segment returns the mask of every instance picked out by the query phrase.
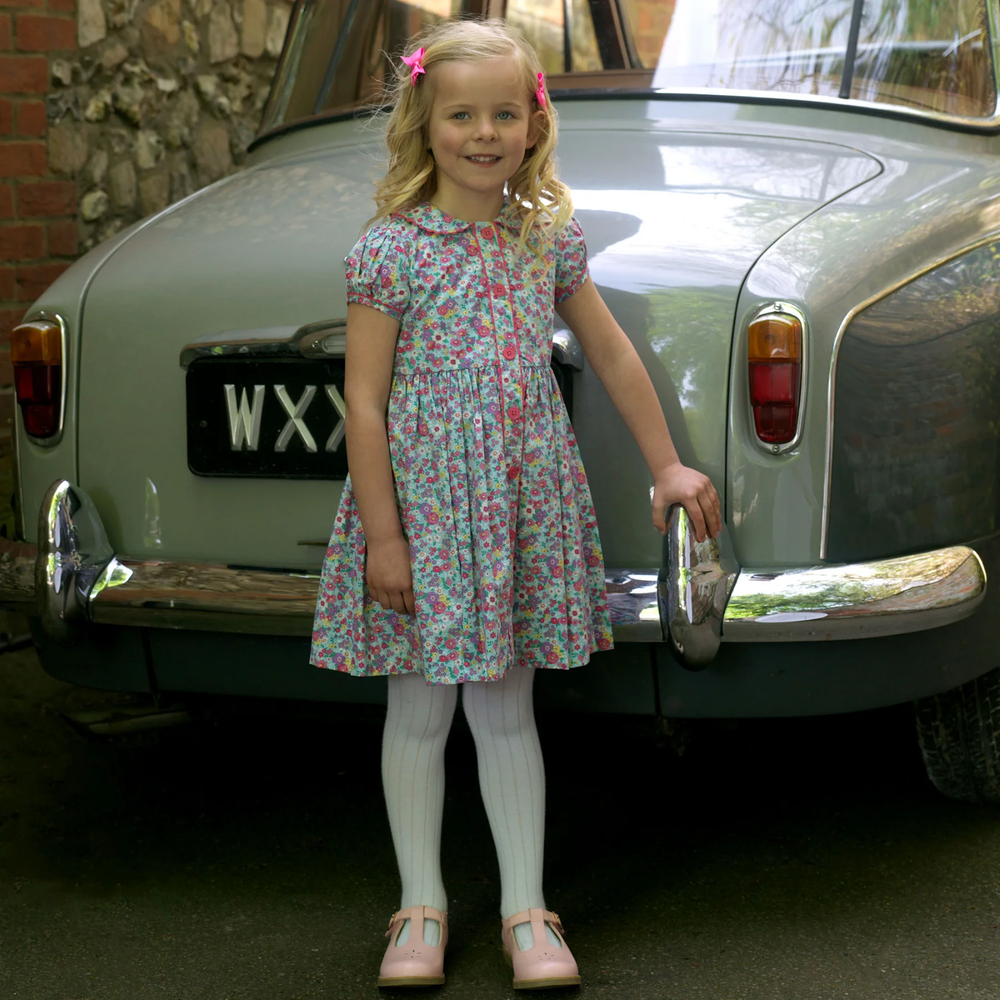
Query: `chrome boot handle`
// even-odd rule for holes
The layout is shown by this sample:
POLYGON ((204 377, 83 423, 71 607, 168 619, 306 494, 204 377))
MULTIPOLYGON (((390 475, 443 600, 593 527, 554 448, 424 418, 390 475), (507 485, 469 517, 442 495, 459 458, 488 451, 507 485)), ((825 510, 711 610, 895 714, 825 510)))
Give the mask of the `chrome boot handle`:
POLYGON ((721 628, 727 602, 737 575, 722 568, 719 542, 709 536, 704 542, 698 542, 686 510, 679 504, 668 509, 665 545, 665 566, 661 573, 659 588, 661 626, 680 664, 690 670, 702 670, 712 662, 721 642, 721 628))

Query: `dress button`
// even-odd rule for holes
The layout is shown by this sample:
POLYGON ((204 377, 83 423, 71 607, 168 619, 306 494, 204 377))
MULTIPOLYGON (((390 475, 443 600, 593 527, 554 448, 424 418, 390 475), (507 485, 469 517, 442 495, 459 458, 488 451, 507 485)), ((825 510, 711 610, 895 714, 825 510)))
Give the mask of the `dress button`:
POLYGON ((486 227, 479 232, 481 236, 486 239, 492 239, 494 236, 494 230, 490 227, 486 227))
POLYGON ((512 465, 509 469, 507 473, 507 478, 512 481, 518 478, 520 470, 517 465, 512 465))
POLYGON ((499 283, 493 286, 492 291, 493 295, 497 297, 503 297, 506 293, 505 286, 499 283))
POLYGON ((507 411, 507 415, 512 421, 516 421, 520 420, 522 413, 521 409, 516 406, 511 406, 507 411))
POLYGON ((503 349, 502 354, 506 360, 511 361, 517 357, 517 349, 512 346, 508 346, 503 349))

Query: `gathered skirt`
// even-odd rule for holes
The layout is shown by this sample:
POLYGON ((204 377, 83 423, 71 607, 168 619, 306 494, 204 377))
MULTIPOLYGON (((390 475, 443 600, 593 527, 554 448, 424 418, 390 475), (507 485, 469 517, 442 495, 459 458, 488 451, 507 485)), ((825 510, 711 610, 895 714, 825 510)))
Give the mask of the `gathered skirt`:
POLYGON ((511 666, 566 669, 587 663, 592 652, 613 646, 603 563, 593 503, 571 425, 552 371, 547 365, 523 368, 521 407, 507 407, 497 367, 477 367, 394 375, 387 412, 387 429, 399 517, 410 548, 415 612, 412 616, 385 610, 371 600, 365 582, 366 545, 350 479, 345 482, 321 576, 310 660, 316 666, 366 676, 420 672, 432 684, 501 679, 511 666))

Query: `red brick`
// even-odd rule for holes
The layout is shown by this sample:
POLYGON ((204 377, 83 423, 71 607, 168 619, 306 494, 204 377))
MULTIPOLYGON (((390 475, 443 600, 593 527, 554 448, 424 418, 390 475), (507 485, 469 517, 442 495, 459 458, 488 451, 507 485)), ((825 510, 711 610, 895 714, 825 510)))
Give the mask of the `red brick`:
POLYGON ((41 94, 47 92, 49 80, 48 61, 45 56, 37 55, 28 56, 18 55, 0 56, 0 93, 10 94, 19 93, 28 93, 41 94))
POLYGON ((17 104, 17 134, 21 137, 41 137, 46 135, 48 124, 45 104, 39 101, 22 101, 17 104))
MULTIPOLYGON (((50 11, 66 12, 75 14, 76 10, 76 0, 49 0, 48 7, 50 11)), ((33 4, 26 4, 23 6, 36 6, 33 4)))
POLYGON ((0 136, 13 134, 13 102, 5 99, 0 99, 0 136))
MULTIPOLYGON (((25 307, 15 309, 0 309, 0 343, 9 345, 10 331, 21 322, 27 310, 25 307)), ((0 385, 10 385, 13 380, 13 375, 9 357, 9 348, 5 348, 0 354, 0 385)))
POLYGON ((19 261, 36 260, 42 258, 45 254, 44 227, 38 224, 14 224, 0 226, 0 261, 19 261))
POLYGON ((75 257, 78 253, 78 244, 79 238, 77 225, 75 221, 57 221, 48 223, 48 241, 49 257, 75 257))
POLYGON ((0 145, 0 177, 33 176, 42 176, 46 173, 47 157, 46 146, 44 142, 5 142, 0 145))
POLYGON ((19 218, 23 219, 41 217, 75 215, 77 211, 77 187, 73 181, 44 181, 35 183, 23 182, 18 186, 18 202, 19 218))
POLYGON ((17 298, 19 302, 32 302, 41 296, 44 292, 70 265, 69 263, 56 263, 58 264, 24 265, 18 266, 16 270, 17 298))
POLYGON ((16 46, 19 51, 44 52, 76 50, 76 24, 74 19, 37 14, 18 14, 16 18, 16 46))
POLYGON ((12 267, 0 267, 0 301, 13 301, 15 297, 15 269, 12 267))
POLYGON ((11 19, 10 14, 0 14, 0 50, 10 50, 12 46, 11 19))
POLYGON ((10 184, 4 183, 0 185, 0 220, 5 219, 10 219, 14 217, 14 209, 13 186, 10 184))

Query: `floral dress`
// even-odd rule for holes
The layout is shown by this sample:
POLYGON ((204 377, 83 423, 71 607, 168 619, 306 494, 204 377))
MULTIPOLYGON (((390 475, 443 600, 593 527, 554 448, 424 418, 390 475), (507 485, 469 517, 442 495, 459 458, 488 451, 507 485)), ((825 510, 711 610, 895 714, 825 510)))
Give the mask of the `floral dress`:
POLYGON ((347 258, 347 300, 380 310, 400 322, 386 420, 398 509, 411 554, 415 616, 401 615, 372 602, 365 585, 365 541, 350 479, 346 481, 322 571, 310 661, 317 666, 367 676, 418 672, 434 685, 503 678, 511 665, 564 669, 585 664, 593 651, 613 646, 595 512, 573 431, 550 365, 553 307, 579 290, 588 275, 585 241, 574 219, 541 257, 516 251, 520 222, 507 208, 491 223, 462 222, 425 203, 372 226, 347 258))

